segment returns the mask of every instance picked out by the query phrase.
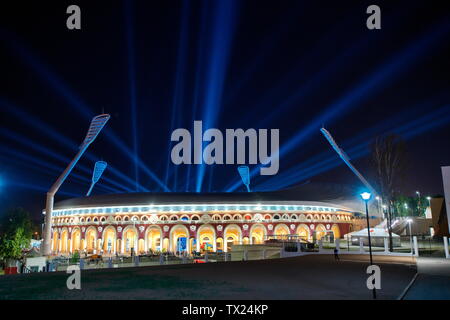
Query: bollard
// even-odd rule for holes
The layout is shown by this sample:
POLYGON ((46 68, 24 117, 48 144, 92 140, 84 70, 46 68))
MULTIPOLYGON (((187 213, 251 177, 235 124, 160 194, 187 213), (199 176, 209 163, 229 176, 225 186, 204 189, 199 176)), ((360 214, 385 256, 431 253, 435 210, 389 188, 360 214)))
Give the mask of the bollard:
POLYGON ((208 260, 208 251, 206 251, 205 254, 205 261, 207 264, 208 260))
POLYGON ((163 254, 160 254, 160 265, 163 265, 164 263, 164 258, 163 254))
POLYGON ((248 259, 248 251, 246 248, 244 251, 244 261, 247 261, 248 259))
POLYGON ((82 258, 80 258, 79 263, 80 270, 83 270, 84 268, 84 259, 82 258))
POLYGON ((266 259, 266 249, 263 249, 262 252, 262 259, 266 259))
POLYGON ((323 242, 321 238, 318 242, 319 248, 319 252, 323 250, 323 242))
POLYGON ((136 267, 139 266, 139 256, 134 256, 134 263, 136 267))
POLYGON ((365 252, 364 250, 363 243, 363 239, 361 238, 359 238, 359 241, 360 253, 364 253, 365 252))
POLYGON ((444 243, 445 257, 447 260, 449 257, 449 253, 448 242, 448 238, 444 236, 443 239, 444 243))
POLYGON ((388 253, 389 251, 388 238, 385 237, 383 240, 384 240, 384 247, 385 253, 388 253))
POLYGON ((108 262, 108 268, 112 268, 113 267, 112 258, 113 257, 109 257, 108 262))
POLYGON ((417 236, 413 236, 414 252, 414 256, 418 257, 419 255, 418 244, 417 240, 417 236))
POLYGON ((340 240, 341 239, 337 238, 335 240, 335 248, 339 250, 340 250, 340 240))

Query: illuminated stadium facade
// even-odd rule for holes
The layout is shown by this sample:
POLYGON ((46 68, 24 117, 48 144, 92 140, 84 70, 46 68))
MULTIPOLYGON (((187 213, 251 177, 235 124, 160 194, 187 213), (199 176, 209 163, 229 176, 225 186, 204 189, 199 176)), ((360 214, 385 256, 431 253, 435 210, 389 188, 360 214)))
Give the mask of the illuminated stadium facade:
POLYGON ((352 219, 352 211, 344 207, 325 202, 292 200, 282 199, 279 192, 266 193, 213 193, 209 194, 191 193, 137 193, 105 195, 70 199, 56 203, 52 216, 53 223, 51 244, 52 254, 69 254, 76 251, 94 253, 129 255, 133 252, 143 254, 153 252, 208 251, 231 251, 231 244, 262 244, 265 240, 275 237, 297 236, 293 238, 309 241, 324 237, 339 238, 351 231, 352 219))

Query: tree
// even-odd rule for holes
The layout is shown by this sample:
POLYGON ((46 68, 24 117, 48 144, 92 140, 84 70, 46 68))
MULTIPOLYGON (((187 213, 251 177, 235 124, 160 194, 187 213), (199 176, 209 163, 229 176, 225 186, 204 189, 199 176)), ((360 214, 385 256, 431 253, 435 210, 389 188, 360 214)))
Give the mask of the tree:
POLYGON ((16 208, 7 211, 0 223, 0 259, 19 259, 22 255, 22 250, 29 247, 33 232, 33 225, 28 212, 21 208, 16 208))
POLYGON ((406 166, 406 149, 405 144, 397 135, 389 135, 381 137, 377 137, 372 145, 372 161, 376 177, 376 184, 383 200, 383 201, 387 206, 387 221, 389 236, 389 241, 390 251, 393 251, 392 229, 391 227, 394 202, 396 191, 401 180, 405 172, 406 166))

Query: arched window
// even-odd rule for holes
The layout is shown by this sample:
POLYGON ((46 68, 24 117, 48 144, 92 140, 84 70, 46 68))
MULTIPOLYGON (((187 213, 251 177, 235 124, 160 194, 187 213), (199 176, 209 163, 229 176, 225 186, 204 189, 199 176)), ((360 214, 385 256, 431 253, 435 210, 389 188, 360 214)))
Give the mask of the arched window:
POLYGON ((198 221, 199 219, 199 217, 197 216, 193 216, 192 219, 194 221, 198 221))
POLYGON ((276 213, 273 217, 274 220, 279 220, 280 218, 281 217, 277 214, 276 213))

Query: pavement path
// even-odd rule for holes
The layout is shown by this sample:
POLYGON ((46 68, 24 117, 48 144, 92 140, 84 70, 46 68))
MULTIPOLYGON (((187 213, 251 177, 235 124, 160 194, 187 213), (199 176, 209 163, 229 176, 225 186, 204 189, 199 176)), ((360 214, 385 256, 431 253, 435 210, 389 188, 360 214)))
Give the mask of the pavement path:
MULTIPOLYGON (((0 276, 0 299, 228 299, 285 299, 289 300, 300 299, 371 299, 371 291, 366 288, 366 269, 368 265, 367 256, 347 255, 343 254, 337 263, 332 255, 312 255, 290 258, 278 259, 213 263, 113 269, 89 270, 82 271, 82 290, 67 290, 66 285, 67 274, 63 272, 0 276)), ((382 274, 382 289, 378 291, 378 299, 396 299, 412 279, 416 271, 410 264, 410 260, 404 261, 397 257, 395 262, 388 258, 374 257, 375 263, 380 266, 382 274)))

